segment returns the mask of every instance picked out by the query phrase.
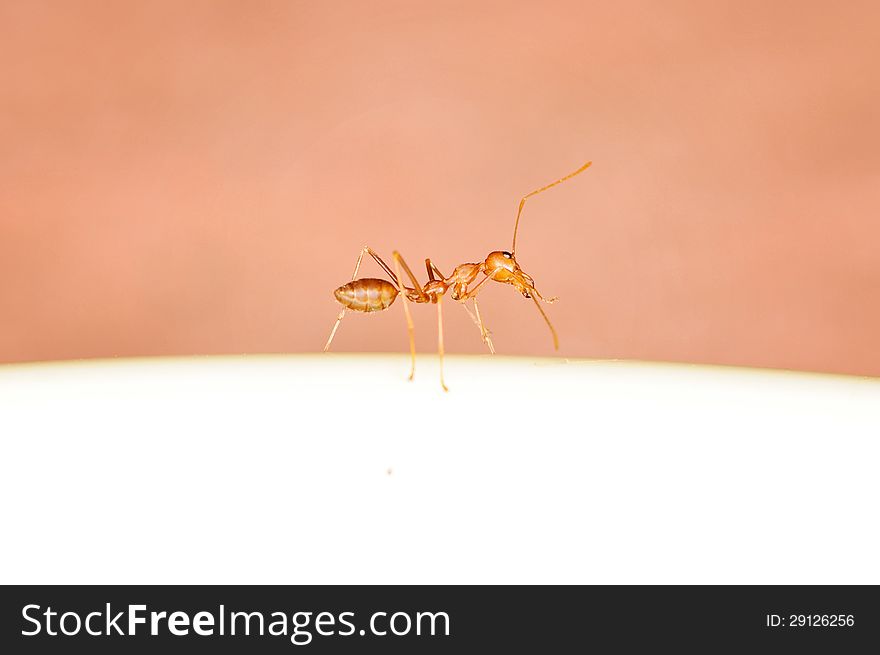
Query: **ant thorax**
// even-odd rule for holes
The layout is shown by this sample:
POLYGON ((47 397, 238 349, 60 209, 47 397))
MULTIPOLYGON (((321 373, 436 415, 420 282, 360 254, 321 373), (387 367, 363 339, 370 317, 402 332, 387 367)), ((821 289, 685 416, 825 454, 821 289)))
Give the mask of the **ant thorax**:
POLYGON ((468 263, 459 265, 455 268, 452 274, 447 280, 452 289, 451 295, 454 300, 459 300, 467 293, 467 288, 477 277, 480 273, 482 268, 482 263, 468 263))

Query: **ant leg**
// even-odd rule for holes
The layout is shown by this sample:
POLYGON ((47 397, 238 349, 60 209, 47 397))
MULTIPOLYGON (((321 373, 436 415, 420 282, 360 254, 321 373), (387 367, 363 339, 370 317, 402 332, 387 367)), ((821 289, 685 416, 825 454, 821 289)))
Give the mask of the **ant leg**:
POLYGON ((464 302, 460 302, 461 305, 465 310, 475 325, 475 326, 479 327, 478 319, 477 318, 474 314, 467 306, 464 302))
POLYGON ((345 314, 345 308, 343 308, 338 315, 335 323, 332 329, 328 339, 323 349, 325 353, 329 351, 332 341, 339 326, 345 314))
POLYGON ((550 298, 544 298, 536 289, 532 288, 531 290, 538 299, 548 304, 553 304, 559 299, 558 295, 550 298))
POLYGON ((378 263, 389 276, 395 284, 399 287, 401 286, 400 282, 398 278, 386 263, 369 247, 365 247, 365 251, 369 253, 374 260, 378 263))
POLYGON ((464 302, 460 302, 461 306, 465 309, 471 319, 481 332, 481 340, 490 348, 490 353, 494 354, 494 347, 491 342, 491 339, 488 337, 489 331, 485 329, 485 337, 483 333, 484 329, 481 323, 481 321, 467 306, 464 302))
MULTIPOLYGON (((411 358, 411 371, 409 376, 409 380, 413 380, 414 376, 415 359, 414 327, 409 308, 409 302, 406 289, 400 284, 400 295, 402 299, 406 319, 407 323, 410 346, 411 358)), ((400 264, 403 260, 395 250, 394 255, 394 263, 398 279, 402 279, 400 272, 400 264)), ((413 280, 417 286, 418 283, 413 276, 413 280)))
MULTIPOLYGON (((324 347, 323 352, 328 352, 337 330, 345 314, 346 309, 344 307, 340 312, 332 329, 329 337, 324 347)), ((376 258, 369 247, 365 246, 360 252, 352 275, 351 280, 354 281, 358 273, 364 254, 368 252, 376 258)))
POLYGON ((426 266, 428 270, 429 277, 433 278, 431 271, 437 275, 438 275, 440 279, 445 281, 447 278, 431 261, 430 259, 426 259, 426 266))
POLYGON ((441 385, 444 391, 448 392, 448 388, 445 384, 444 380, 443 371, 444 346, 443 335, 442 306, 442 296, 437 295, 438 335, 438 347, 441 385))
MULTIPOLYGON (((398 251, 394 250, 392 255, 395 260, 395 267, 398 272, 398 278, 399 276, 399 270, 397 267, 398 263, 404 270, 413 284, 414 289, 419 296, 419 302, 428 302, 430 299, 407 264, 398 251)), ((402 283, 402 278, 400 278, 401 281, 398 286, 400 287, 401 293, 405 293, 405 288, 402 283)))
POLYGON ((479 310, 476 296, 474 296, 474 306, 479 328, 480 328, 484 343, 488 346, 490 353, 494 355, 495 351, 493 343, 491 339, 489 330, 484 326, 479 310))

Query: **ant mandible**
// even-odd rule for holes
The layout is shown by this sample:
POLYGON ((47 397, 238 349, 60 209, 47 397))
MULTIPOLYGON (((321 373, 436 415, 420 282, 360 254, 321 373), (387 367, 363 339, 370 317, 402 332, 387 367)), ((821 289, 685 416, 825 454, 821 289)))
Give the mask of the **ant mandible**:
POLYGON ((583 172, 593 163, 587 162, 575 171, 522 197, 517 212, 511 251, 494 251, 489 253, 484 262, 460 264, 447 278, 429 259, 425 260, 428 282, 422 286, 398 251, 393 251, 394 271, 367 245, 361 250, 350 282, 336 289, 333 294, 342 307, 323 350, 328 351, 347 309, 367 313, 386 310, 401 294, 408 328, 411 357, 411 371, 408 379, 413 380, 415 365, 414 327, 408 303, 431 303, 437 305, 438 327, 438 349, 440 361, 440 379, 443 390, 448 391, 443 375, 443 359, 444 353, 441 299, 450 289, 452 298, 461 303, 480 330, 482 340, 494 355, 494 346, 480 314, 476 296, 484 283, 489 280, 511 285, 526 298, 532 299, 551 331, 555 349, 558 350, 558 337, 549 319, 538 301, 553 303, 557 298, 545 298, 536 290, 533 279, 522 270, 515 258, 516 240, 519 221, 526 200, 583 172), (365 278, 356 279, 365 252, 370 255, 392 280, 365 278), (405 271, 413 286, 409 288, 402 283, 401 269, 405 271), (470 312, 465 302, 473 298, 475 314, 470 312), (469 288, 481 273, 484 277, 469 288))

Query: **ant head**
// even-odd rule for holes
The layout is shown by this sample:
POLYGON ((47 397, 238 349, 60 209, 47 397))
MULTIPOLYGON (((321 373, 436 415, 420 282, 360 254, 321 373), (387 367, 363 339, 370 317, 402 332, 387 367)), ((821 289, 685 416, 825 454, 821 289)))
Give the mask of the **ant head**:
POLYGON ((499 282, 513 285, 524 297, 529 298, 534 290, 534 280, 528 275, 524 273, 511 252, 505 251, 494 251, 489 254, 482 266, 483 273, 493 280, 499 282))

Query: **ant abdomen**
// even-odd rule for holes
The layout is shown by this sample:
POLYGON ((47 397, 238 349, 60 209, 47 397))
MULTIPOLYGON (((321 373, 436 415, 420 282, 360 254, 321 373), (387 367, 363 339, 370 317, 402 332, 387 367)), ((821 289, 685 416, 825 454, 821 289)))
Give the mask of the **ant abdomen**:
POLYGON ((338 302, 348 309, 366 313, 382 311, 390 307, 398 295, 398 289, 391 283, 383 279, 371 278, 364 278, 355 280, 336 289, 334 295, 338 302))

